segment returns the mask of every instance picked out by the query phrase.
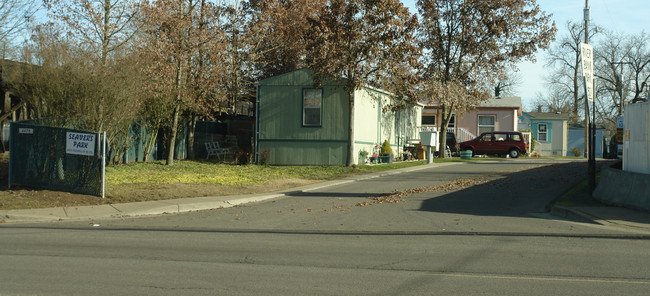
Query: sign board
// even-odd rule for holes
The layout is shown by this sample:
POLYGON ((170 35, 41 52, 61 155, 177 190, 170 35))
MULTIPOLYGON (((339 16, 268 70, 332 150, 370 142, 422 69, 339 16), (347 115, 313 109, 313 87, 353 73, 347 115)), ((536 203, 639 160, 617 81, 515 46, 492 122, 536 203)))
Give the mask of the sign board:
POLYGON ((69 154, 81 155, 90 156, 94 156, 95 154, 96 138, 95 134, 82 133, 68 132, 66 134, 66 153, 69 154))
POLYGON ((624 117, 622 116, 617 116, 616 120, 617 126, 617 128, 623 129, 624 127, 624 117))
POLYGON ((593 82, 593 47, 590 45, 585 43, 581 43, 581 47, 582 67, 583 75, 585 78, 585 90, 587 97, 589 101, 594 101, 593 82))
POLYGON ((34 129, 32 128, 19 128, 18 131, 19 129, 19 134, 32 134, 34 133, 34 129))
POLYGON ((617 129, 616 134, 616 138, 618 143, 622 143, 623 141, 623 132, 624 132, 622 128, 618 128, 620 129, 617 129))

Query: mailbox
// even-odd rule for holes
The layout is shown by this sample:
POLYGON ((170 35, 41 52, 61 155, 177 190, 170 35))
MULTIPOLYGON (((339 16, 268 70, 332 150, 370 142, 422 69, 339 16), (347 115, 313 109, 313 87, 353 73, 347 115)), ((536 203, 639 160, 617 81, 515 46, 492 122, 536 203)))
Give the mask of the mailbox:
POLYGON ((436 131, 422 131, 424 132, 420 132, 420 140, 422 145, 425 146, 437 147, 438 141, 438 132, 436 131))

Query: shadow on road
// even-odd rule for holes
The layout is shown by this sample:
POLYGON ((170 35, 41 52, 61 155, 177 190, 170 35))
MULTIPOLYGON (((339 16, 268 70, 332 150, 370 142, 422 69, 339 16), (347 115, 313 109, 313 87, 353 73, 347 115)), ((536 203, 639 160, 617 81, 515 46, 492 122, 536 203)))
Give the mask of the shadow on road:
MULTIPOLYGON (((569 162, 567 163, 559 163, 517 172, 495 173, 485 183, 440 195, 423 201, 419 210, 433 212, 463 214, 485 216, 497 216, 530 217, 530 213, 542 213, 547 212, 554 201, 584 179, 587 175, 587 162, 569 162)), ((477 162, 470 165, 478 167, 485 164, 477 162)), ((600 161, 599 167, 605 163, 600 161)))

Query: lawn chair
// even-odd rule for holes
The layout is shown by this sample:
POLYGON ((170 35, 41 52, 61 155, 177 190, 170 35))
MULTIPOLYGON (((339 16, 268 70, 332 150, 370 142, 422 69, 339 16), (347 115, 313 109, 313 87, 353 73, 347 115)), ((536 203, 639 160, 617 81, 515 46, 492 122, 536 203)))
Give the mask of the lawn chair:
POLYGON ((230 148, 221 148, 218 143, 219 142, 216 141, 212 142, 205 142, 206 151, 207 151, 206 159, 209 159, 210 156, 217 156, 218 160, 222 160, 222 156, 224 156, 229 153, 230 153, 230 148))

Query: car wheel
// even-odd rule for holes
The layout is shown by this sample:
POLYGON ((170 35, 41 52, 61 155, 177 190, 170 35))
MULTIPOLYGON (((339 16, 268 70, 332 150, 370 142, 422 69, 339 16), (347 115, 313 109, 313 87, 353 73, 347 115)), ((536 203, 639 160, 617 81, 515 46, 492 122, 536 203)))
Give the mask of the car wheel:
POLYGON ((518 149, 514 149, 514 148, 509 151, 509 156, 512 158, 518 158, 520 154, 520 151, 518 149))

